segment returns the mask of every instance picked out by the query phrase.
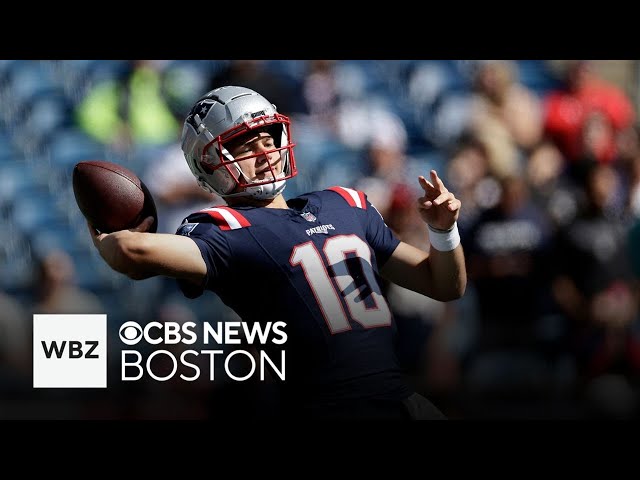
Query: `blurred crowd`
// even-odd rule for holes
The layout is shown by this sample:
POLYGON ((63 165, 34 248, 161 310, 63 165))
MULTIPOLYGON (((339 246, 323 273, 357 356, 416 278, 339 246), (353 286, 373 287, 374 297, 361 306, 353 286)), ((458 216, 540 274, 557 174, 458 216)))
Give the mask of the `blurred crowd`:
MULTIPOLYGON (((238 397, 251 398, 252 408, 236 413, 254 417, 271 415, 275 408, 267 387, 249 382, 226 389, 225 382, 143 382, 78 393, 31 389, 31 315, 35 313, 107 313, 111 335, 126 321, 224 321, 238 318, 211 292, 195 300, 185 300, 173 280, 157 278, 136 282, 110 270, 95 252, 71 188, 71 172, 77 161, 96 159, 118 162, 137 173, 153 193, 159 212, 159 231, 173 233, 187 213, 225 202, 198 187, 180 151, 181 122, 200 95, 220 85, 239 85, 257 90, 291 118, 299 175, 287 183, 286 198, 339 184, 363 190, 401 240, 429 249, 428 232, 414 206, 420 190, 416 177, 434 168, 462 202, 459 227, 466 254, 469 282, 464 298, 443 304, 394 285, 385 285, 390 304, 398 323, 399 358, 416 388, 453 419, 631 419, 640 418, 640 336, 638 280, 640 276, 640 129, 632 91, 600 74, 603 61, 485 60, 141 60, 4 60, 0 62, 0 300, 0 418, 214 418, 219 411, 228 411, 238 397)), ((109 359, 117 378, 119 345, 109 359)))

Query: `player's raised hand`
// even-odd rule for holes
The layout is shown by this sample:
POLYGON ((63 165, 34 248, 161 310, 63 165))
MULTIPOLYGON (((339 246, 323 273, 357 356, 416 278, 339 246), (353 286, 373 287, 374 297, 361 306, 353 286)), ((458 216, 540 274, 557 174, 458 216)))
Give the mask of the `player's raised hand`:
POLYGON ((430 171, 431 182, 423 176, 419 176, 419 182, 424 191, 424 195, 418 199, 418 209, 423 220, 434 228, 444 230, 450 229, 454 224, 458 218, 461 206, 461 202, 445 186, 435 170, 430 171))

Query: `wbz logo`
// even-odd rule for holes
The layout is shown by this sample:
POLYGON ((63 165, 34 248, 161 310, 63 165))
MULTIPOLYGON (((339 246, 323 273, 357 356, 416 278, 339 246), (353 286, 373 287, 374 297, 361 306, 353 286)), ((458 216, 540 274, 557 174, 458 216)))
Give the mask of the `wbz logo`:
POLYGON ((102 314, 73 315, 57 314, 35 314, 33 320, 33 388, 107 388, 106 330, 106 315, 102 314))
POLYGON ((84 344, 90 348, 86 353, 83 350, 83 343, 79 341, 62 341, 60 344, 54 340, 50 345, 47 345, 46 341, 42 340, 41 343, 47 359, 50 359, 54 353, 57 358, 62 358, 65 353, 65 346, 69 345, 67 357, 72 358, 91 358, 98 359, 99 355, 92 352, 97 348, 99 341, 85 341, 84 344))

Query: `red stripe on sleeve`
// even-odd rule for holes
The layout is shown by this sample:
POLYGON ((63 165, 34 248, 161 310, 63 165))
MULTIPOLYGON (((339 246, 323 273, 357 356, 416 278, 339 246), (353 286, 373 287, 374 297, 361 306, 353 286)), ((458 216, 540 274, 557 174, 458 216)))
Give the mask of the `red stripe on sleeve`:
POLYGON ((355 202, 349 193, 345 191, 342 187, 337 186, 334 186, 327 189, 331 190, 341 195, 350 206, 355 207, 357 206, 355 202))
POLYGON ((358 190, 357 192, 361 202, 362 207, 360 208, 365 209, 367 208, 364 192, 358 190))
POLYGON ((207 210, 202 213, 206 213, 213 218, 214 218, 216 225, 218 225, 221 229, 222 230, 231 230, 231 228, 227 221, 224 218, 219 212, 211 210, 207 210))
POLYGON ((237 211, 231 208, 227 207, 217 207, 223 209, 227 211, 233 215, 234 217, 242 227, 248 227, 251 225, 249 221, 241 214, 237 211))

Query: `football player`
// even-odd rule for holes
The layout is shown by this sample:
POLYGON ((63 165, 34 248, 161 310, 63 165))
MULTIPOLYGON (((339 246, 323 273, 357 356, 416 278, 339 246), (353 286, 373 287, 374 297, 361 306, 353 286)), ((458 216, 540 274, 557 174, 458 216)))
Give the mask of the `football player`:
POLYGON ((297 174, 290 120, 258 92, 242 87, 226 86, 208 92, 196 102, 183 124, 182 147, 187 162, 200 187, 223 197, 228 205, 209 208, 189 215, 174 234, 145 233, 152 219, 145 219, 137 228, 103 235, 90 228, 94 243, 103 258, 113 269, 137 280, 161 274, 176 278, 185 296, 195 298, 211 289, 246 322, 286 322, 286 380, 281 381, 284 414, 314 418, 446 418, 431 402, 413 391, 404 380, 394 348, 395 322, 381 288, 381 277, 445 303, 462 297, 467 283, 463 251, 457 226, 461 203, 432 169, 429 178, 417 178, 425 194, 417 200, 417 207, 429 229, 430 251, 423 251, 398 240, 363 192, 340 185, 285 200, 283 194, 287 181, 297 174))

